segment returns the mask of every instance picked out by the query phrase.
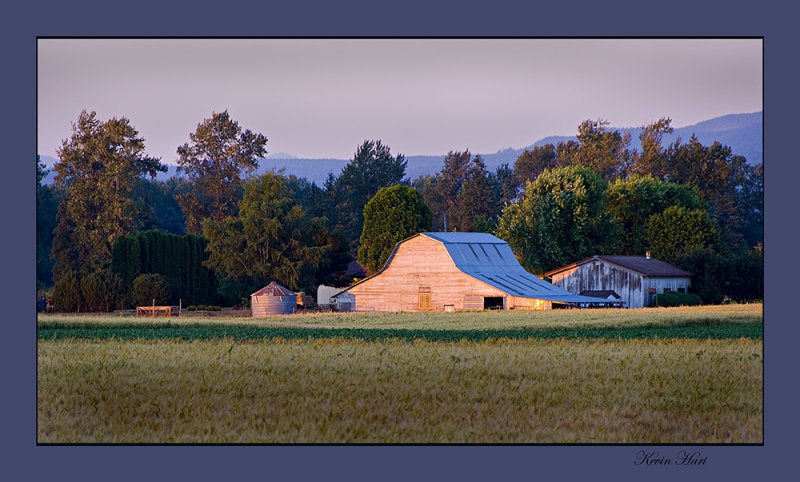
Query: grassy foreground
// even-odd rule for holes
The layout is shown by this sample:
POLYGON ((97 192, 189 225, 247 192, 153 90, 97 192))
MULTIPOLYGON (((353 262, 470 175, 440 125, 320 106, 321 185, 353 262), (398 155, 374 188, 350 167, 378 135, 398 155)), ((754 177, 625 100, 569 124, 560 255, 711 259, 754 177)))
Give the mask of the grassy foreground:
MULTIPOLYGON (((287 338, 137 339, 63 338, 70 329, 123 330, 132 325, 157 331, 165 322, 121 317, 47 317, 39 317, 37 439, 39 443, 637 443, 763 443, 763 343, 759 336, 719 339, 665 338, 489 338, 454 341, 386 338, 366 339, 333 336, 337 330, 305 330, 327 333, 331 336, 287 338), (57 332, 55 339, 41 334, 57 332)), ((603 329, 668 330, 697 326, 716 331, 762 324, 761 305, 708 309, 588 310, 540 313, 492 313, 308 315, 261 320, 234 320, 259 329, 315 327, 346 329, 361 319, 363 329, 380 332, 391 319, 394 327, 412 331, 452 331, 553 330, 562 325, 577 332, 603 329)), ((170 319, 170 324, 182 328, 217 328, 221 320, 170 319)))
POLYGON ((649 443, 731 442, 754 443, 762 442, 762 343, 756 340, 584 341, 562 340, 520 340, 489 343, 387 342, 330 339, 310 341, 236 342, 229 340, 184 342, 166 341, 39 341, 38 442, 74 443, 167 442, 258 443, 370 442, 381 443, 649 443))

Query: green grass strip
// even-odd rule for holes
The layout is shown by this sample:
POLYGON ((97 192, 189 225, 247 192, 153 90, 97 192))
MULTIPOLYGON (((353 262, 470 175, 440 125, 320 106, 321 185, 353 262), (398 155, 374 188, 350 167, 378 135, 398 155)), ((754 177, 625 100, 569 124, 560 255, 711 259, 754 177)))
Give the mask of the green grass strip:
POLYGON ((742 323, 719 325, 698 325, 675 327, 650 327, 583 329, 556 329, 442 330, 420 329, 387 329, 260 327, 233 325, 178 326, 169 324, 142 326, 89 327, 67 326, 40 326, 37 331, 39 340, 64 339, 118 339, 123 340, 148 339, 210 340, 231 338, 237 340, 288 339, 321 339, 337 337, 370 341, 396 339, 408 341, 419 340, 452 342, 463 341, 481 341, 500 338, 517 339, 545 339, 556 338, 579 339, 661 339, 672 338, 695 339, 714 339, 763 338, 763 323, 742 323))

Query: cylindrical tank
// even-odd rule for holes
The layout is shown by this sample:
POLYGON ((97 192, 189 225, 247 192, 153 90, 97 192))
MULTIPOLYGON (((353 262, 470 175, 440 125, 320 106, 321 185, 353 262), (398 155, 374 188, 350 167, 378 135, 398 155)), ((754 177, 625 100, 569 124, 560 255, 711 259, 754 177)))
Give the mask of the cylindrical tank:
POLYGON ((293 292, 273 281, 273 282, 251 295, 251 308, 253 317, 265 317, 270 315, 291 314, 295 312, 297 307, 297 294, 293 292))

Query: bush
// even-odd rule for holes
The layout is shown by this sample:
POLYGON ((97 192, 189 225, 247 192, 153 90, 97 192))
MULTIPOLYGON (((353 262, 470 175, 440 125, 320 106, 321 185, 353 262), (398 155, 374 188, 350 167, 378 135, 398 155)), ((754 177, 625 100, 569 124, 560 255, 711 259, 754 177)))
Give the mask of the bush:
POLYGON ((80 281, 80 289, 87 311, 105 312, 109 312, 116 308, 121 307, 124 303, 124 292, 122 279, 117 275, 113 273, 110 270, 106 269, 97 271, 86 276, 80 281))
POLYGON ((133 281, 130 296, 131 300, 135 306, 148 306, 153 304, 158 305, 170 305, 173 300, 174 294, 174 290, 171 283, 168 278, 156 273, 138 275, 133 281))
POLYGON ((55 284, 53 291, 53 302, 57 311, 66 312, 78 312, 83 302, 81 294, 79 275, 75 272, 71 270, 61 276, 55 284))
POLYGON ((698 295, 690 293, 670 292, 659 294, 656 297, 656 306, 663 307, 686 306, 696 306, 702 304, 702 299, 698 295))

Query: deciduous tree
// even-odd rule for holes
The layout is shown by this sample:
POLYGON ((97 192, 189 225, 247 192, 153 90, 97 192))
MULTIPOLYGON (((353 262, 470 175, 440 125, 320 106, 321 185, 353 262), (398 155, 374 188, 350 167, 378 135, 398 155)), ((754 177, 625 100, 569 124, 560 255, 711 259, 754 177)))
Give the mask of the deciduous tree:
POLYGON ((220 113, 213 113, 212 117, 199 124, 195 132, 190 134, 190 142, 178 147, 178 172, 185 173, 192 188, 191 192, 175 195, 186 218, 186 229, 188 233, 199 234, 201 230, 201 222, 209 217, 219 222, 227 216, 235 215, 237 203, 241 197, 242 177, 246 177, 253 173, 258 166, 258 160, 266 155, 267 138, 261 134, 242 129, 236 121, 232 120, 227 111, 220 113))
POLYGON ((535 272, 545 272, 594 254, 616 252, 618 248, 619 228, 606 213, 603 200, 606 184, 600 176, 585 166, 569 166, 542 172, 536 180, 527 184, 525 191, 519 200, 504 209, 495 234, 508 242, 523 266, 535 272))
POLYGON ((670 206, 677 206, 692 210, 697 209, 703 210, 707 209, 706 203, 701 200, 697 191, 689 186, 660 180, 651 176, 644 176, 634 175, 625 180, 619 179, 611 183, 606 191, 605 202, 606 208, 612 219, 622 227, 621 240, 621 254, 628 255, 643 255, 648 246, 646 227, 646 223, 652 215, 661 213, 670 206))
POLYGON ((53 245, 54 278, 58 279, 65 272, 71 270, 87 273, 107 266, 110 261, 110 247, 118 236, 132 231, 135 225, 135 202, 131 194, 135 180, 149 174, 153 178, 157 171, 167 171, 160 161, 144 154, 144 141, 126 118, 113 118, 105 122, 98 120, 95 113, 83 111, 73 126, 72 136, 58 149, 59 160, 53 168, 56 172, 55 183, 64 193, 58 209, 58 224, 53 245))
POLYGON ((324 220, 308 218, 303 210, 291 197, 292 193, 287 187, 285 177, 273 171, 245 182, 243 199, 239 203, 238 216, 228 216, 220 222, 210 217, 203 222, 203 232, 208 241, 209 258, 204 264, 216 272, 239 282, 243 289, 256 288, 274 280, 292 289, 297 290, 305 269, 318 267, 327 251, 326 247, 316 245, 314 238, 316 232, 324 228, 324 220))
POLYGON ((431 230, 431 212, 415 189, 409 186, 397 185, 391 187, 383 188, 368 202, 364 209, 364 227, 358 252, 358 262, 370 273, 376 272, 383 267, 395 246, 397 242, 417 233, 431 230))
POLYGON ((687 209, 676 206, 670 206, 661 213, 652 215, 647 222, 646 226, 647 234, 647 241, 653 256, 670 262, 680 257, 690 256, 694 251, 705 249, 713 249, 718 247, 719 237, 715 224, 706 211, 699 209, 687 209))

